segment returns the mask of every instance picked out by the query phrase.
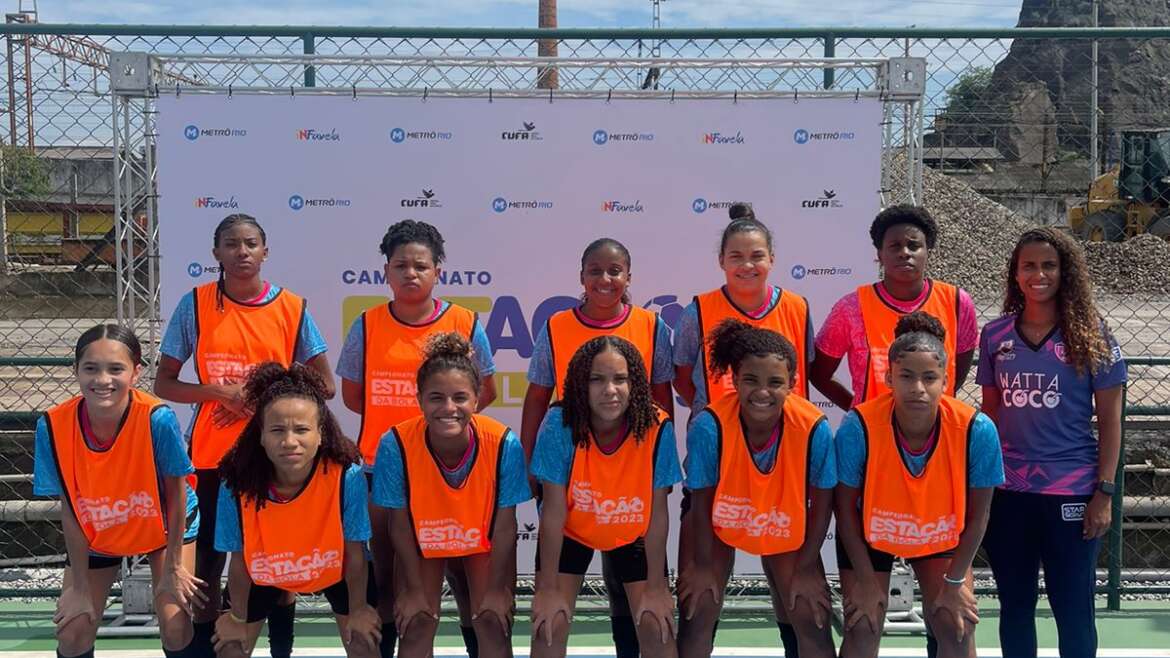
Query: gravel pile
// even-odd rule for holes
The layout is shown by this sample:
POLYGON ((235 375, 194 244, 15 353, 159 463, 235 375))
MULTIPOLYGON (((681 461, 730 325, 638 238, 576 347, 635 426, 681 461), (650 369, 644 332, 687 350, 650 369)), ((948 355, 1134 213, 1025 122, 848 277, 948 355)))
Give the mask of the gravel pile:
MULTIPOLYGON (((960 180, 925 167, 923 182, 925 205, 940 226, 939 244, 931 257, 930 275, 966 288, 977 299, 1001 299, 1006 276, 1008 259, 1019 235, 1033 225, 1030 221, 979 193, 960 180)), ((1141 235, 1122 243, 1084 243, 1091 275, 1098 293, 1152 295, 1170 295, 1170 242, 1147 235, 1141 235)), ((899 175, 903 168, 895 165, 895 170, 899 175)))

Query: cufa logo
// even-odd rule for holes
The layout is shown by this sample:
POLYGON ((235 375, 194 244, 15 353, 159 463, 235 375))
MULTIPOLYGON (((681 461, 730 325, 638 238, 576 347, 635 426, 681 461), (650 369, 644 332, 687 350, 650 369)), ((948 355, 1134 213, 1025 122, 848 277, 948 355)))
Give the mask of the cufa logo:
POLYGON ((696 198, 692 203, 692 208, 693 212, 698 213, 703 213, 707 210, 709 205, 707 200, 700 198, 696 198))
POLYGON ((288 201, 289 206, 292 210, 297 211, 303 209, 304 205, 304 200, 302 196, 298 195, 291 195, 288 201))
POLYGON ((594 132, 592 138, 594 144, 599 145, 603 145, 607 143, 609 138, 607 131, 598 129, 594 132))
POLYGON ((190 141, 194 141, 198 138, 200 134, 200 130, 197 126, 192 124, 193 125, 187 125, 184 129, 184 135, 186 139, 190 141))
POLYGON ((809 140, 810 136, 808 131, 804 129, 797 129, 793 135, 794 142, 797 144, 806 144, 809 140))

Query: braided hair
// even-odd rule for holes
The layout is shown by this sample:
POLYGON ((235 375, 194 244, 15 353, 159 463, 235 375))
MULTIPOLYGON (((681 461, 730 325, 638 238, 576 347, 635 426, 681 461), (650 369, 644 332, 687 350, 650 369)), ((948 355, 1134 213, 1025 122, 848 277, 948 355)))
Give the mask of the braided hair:
POLYGON ((780 334, 770 330, 755 327, 729 317, 717 325, 707 340, 711 356, 708 370, 718 378, 730 370, 733 375, 737 373, 742 362, 748 356, 764 357, 769 356, 778 356, 788 367, 790 384, 794 381, 797 373, 797 360, 796 351, 791 342, 780 334))
POLYGON ((428 223, 414 220, 406 219, 395 223, 390 226, 381 241, 379 250, 388 261, 399 246, 414 243, 422 245, 429 249, 435 266, 441 265, 445 258, 444 239, 436 227, 428 223))
POLYGON ((474 358, 474 349, 468 340, 456 332, 434 334, 428 340, 424 349, 425 358, 416 375, 416 383, 420 395, 429 378, 438 373, 453 370, 461 372, 467 376, 471 384, 472 390, 478 394, 481 378, 480 369, 474 358))
POLYGON ((1023 312, 1025 304, 1024 295, 1017 282, 1019 255, 1022 248, 1028 244, 1047 243, 1056 250, 1060 261, 1060 280, 1057 295, 1057 321, 1067 349, 1067 358, 1080 376, 1097 371, 1111 362, 1111 349, 1106 340, 1107 326, 1094 301, 1088 267, 1083 250, 1072 238, 1050 227, 1042 227, 1027 231, 1018 240, 1010 259, 1003 311, 1004 315, 1023 312))
POLYGON ((592 433, 591 426, 592 412, 589 399, 589 382, 595 357, 609 350, 620 355, 626 360, 630 389, 629 402, 625 413, 628 428, 637 441, 659 422, 656 407, 652 397, 646 366, 639 352, 628 340, 612 335, 605 335, 593 338, 580 347, 571 358, 563 384, 564 394, 561 403, 563 410, 562 419, 564 426, 571 428, 574 445, 587 447, 592 433))
MULTIPOLYGON (((213 237, 213 247, 219 249, 221 235, 228 230, 238 225, 250 225, 255 227, 260 235, 262 244, 266 244, 267 239, 265 231, 260 225, 255 217, 244 213, 236 213, 227 216, 216 226, 213 237)), ((216 293, 216 308, 220 311, 224 309, 223 302, 225 294, 225 271, 222 261, 219 263, 219 272, 216 293)))
POLYGON ((322 439, 315 459, 338 465, 341 469, 358 462, 358 453, 355 443, 344 435, 335 417, 326 404, 325 383, 319 374, 304 365, 295 363, 287 368, 276 362, 265 362, 252 371, 243 387, 247 408, 255 411, 234 445, 220 461, 218 473, 229 489, 242 499, 252 499, 259 509, 266 503, 270 486, 274 479, 274 468, 266 453, 261 441, 263 432, 265 410, 276 400, 292 397, 302 398, 316 403, 318 428, 322 439))
POLYGON ((930 353, 936 357, 940 367, 946 368, 948 357, 944 344, 945 338, 945 328, 939 319, 928 313, 921 311, 915 311, 901 317, 896 324, 894 332, 895 339, 888 350, 888 357, 890 364, 900 360, 905 353, 913 352, 930 353))

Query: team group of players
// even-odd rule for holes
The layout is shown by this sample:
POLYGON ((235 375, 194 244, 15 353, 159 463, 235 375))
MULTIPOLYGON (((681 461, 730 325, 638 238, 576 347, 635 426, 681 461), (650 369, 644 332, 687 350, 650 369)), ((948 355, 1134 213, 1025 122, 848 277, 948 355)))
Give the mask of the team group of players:
POLYGON ((773 235, 745 206, 735 206, 718 248, 724 284, 693 299, 672 330, 654 313, 630 303, 632 256, 620 242, 605 237, 587 245, 580 261, 581 304, 551 316, 534 343, 519 435, 484 412, 495 397, 491 345, 473 312, 433 296, 446 250, 436 227, 407 219, 391 226, 380 244, 393 301, 367 310, 352 324, 336 363, 343 403, 363 418, 356 442, 345 436, 327 404, 337 391, 325 344, 302 298, 261 278, 267 239, 257 219, 240 213, 223 219, 212 238, 221 276, 182 297, 165 332, 152 395, 135 388, 143 372, 140 342, 119 325, 98 325, 81 335, 75 350, 79 395, 45 413, 37 427, 34 490, 60 499, 69 564, 57 612, 58 657, 92 656, 98 624, 122 556, 148 554, 163 647, 166 656, 250 656, 266 620, 273 658, 291 655, 296 594, 322 592, 333 610, 347 656, 431 655, 444 580, 453 592, 471 658, 511 655, 516 565, 516 506, 536 497, 540 512, 531 644, 532 656, 565 656, 577 592, 596 550, 602 553, 617 656, 710 656, 736 551, 761 555, 786 656, 835 656, 829 591, 819 553, 834 512, 845 621, 840 656, 877 656, 893 561, 907 559, 923 592, 931 656, 973 656, 978 611, 970 568, 981 545, 994 572, 1001 601, 1000 641, 1005 656, 1036 656, 1035 612, 1041 564, 1064 656, 1092 656, 1097 651, 1093 603, 1097 543, 1110 524, 1110 500, 1118 459, 1124 360, 1093 303, 1082 252, 1065 234, 1042 227, 1022 234, 1008 260, 1003 315, 978 331, 973 302, 961 288, 925 276, 939 229, 924 208, 897 205, 881 212, 869 228, 882 277, 839 300, 815 335, 806 299, 767 282, 774 264, 773 235), (955 398, 978 349, 982 412, 955 398), (691 408, 683 476, 672 419, 676 397, 691 408), (835 432, 808 397, 811 386, 849 413, 835 432), (665 555, 673 521, 679 537, 677 589, 671 592, 665 555), (186 434, 164 401, 196 406, 186 434), (669 518, 666 495, 682 484, 682 518, 669 518), (849 387, 833 378, 843 358, 848 361, 849 387), (196 382, 180 380, 182 365, 193 358, 196 382))

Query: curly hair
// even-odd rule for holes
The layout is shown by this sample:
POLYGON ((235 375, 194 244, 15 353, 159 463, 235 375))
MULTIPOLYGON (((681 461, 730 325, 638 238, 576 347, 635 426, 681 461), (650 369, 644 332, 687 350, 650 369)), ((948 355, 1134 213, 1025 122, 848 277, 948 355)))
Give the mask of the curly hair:
POLYGON ((764 236, 769 254, 773 252, 773 236, 771 230, 764 224, 757 219, 753 211, 748 214, 731 220, 724 229, 721 236, 719 252, 721 257, 731 236, 741 233, 759 232, 764 236))
POLYGON ((592 413, 589 398, 589 381, 595 357, 604 352, 615 352, 626 360, 630 391, 626 419, 630 432, 638 441, 659 422, 656 407, 652 397, 646 365, 637 349, 628 340, 612 335, 594 337, 580 347, 571 358, 563 384, 564 395, 560 403, 563 409, 562 423, 571 429, 574 445, 588 447, 590 434, 592 413))
POLYGON ((1010 257, 1003 311, 1005 315, 1022 313, 1026 303, 1023 293, 1016 280, 1020 253, 1027 244, 1046 243, 1055 249, 1059 257, 1060 279, 1057 295, 1057 321, 1067 349, 1067 357, 1079 375, 1096 372, 1111 361, 1111 351, 1106 339, 1107 325, 1094 303, 1088 268, 1083 250, 1072 238, 1049 226, 1027 230, 1018 241, 1010 257))
POLYGON ((901 224, 909 224, 918 228, 924 233, 927 249, 934 249, 937 243, 938 233, 938 226, 935 220, 924 207, 905 204, 889 206, 880 212, 875 218, 871 224, 869 232, 874 248, 880 250, 886 233, 890 227, 901 224))
POLYGON ((437 373, 455 370, 462 372, 468 377, 473 390, 478 394, 481 375, 479 368, 474 358, 474 350, 469 340, 455 332, 434 334, 429 338, 424 349, 425 358, 416 375, 416 384, 420 394, 429 378, 437 373))
POLYGON ((779 357, 788 367, 790 384, 795 378, 797 373, 797 361, 796 350, 790 341, 780 334, 770 330, 755 327, 729 317, 718 324, 707 339, 710 350, 710 362, 708 366, 710 373, 718 377, 730 370, 733 374, 737 373, 744 358, 751 356, 762 357, 772 355, 779 357))
MULTIPOLYGON (((581 274, 584 275, 584 270, 586 262, 590 255, 602 248, 607 247, 612 247, 624 258, 627 270, 631 268, 631 257, 627 248, 619 241, 612 238, 604 237, 593 241, 586 247, 582 254, 581 261, 581 274)), ((630 296, 627 288, 622 294, 621 301, 624 304, 630 304, 630 296)), ((583 304, 586 300, 586 295, 584 292, 580 297, 583 304)))
POLYGON ((441 265, 445 258, 444 240, 438 229, 429 223, 407 219, 398 222, 390 226, 381 241, 379 251, 389 260, 397 247, 407 244, 415 243, 425 246, 430 250, 435 266, 441 265))
POLYGON ((318 424, 321 440, 316 459, 344 468, 359 461, 356 444, 344 435, 335 417, 326 404, 325 385, 320 375, 308 367, 295 363, 287 368, 277 362, 266 362, 257 367, 249 376, 244 387, 247 408, 255 410, 237 441, 221 460, 218 469, 221 479, 240 498, 253 500, 258 508, 263 508, 268 498, 269 489, 274 477, 274 468, 261 443, 265 411, 275 401, 291 397, 306 399, 316 403, 318 424))
POLYGON ((891 363, 898 361, 905 353, 916 352, 935 354, 941 368, 946 366, 948 357, 944 344, 945 338, 945 328, 940 320, 931 314, 921 311, 915 311, 901 317, 896 324, 894 332, 895 339, 888 350, 888 358, 891 363))
MULTIPOLYGON (((255 217, 242 213, 236 213, 227 216, 216 226, 213 236, 213 247, 219 248, 222 234, 228 230, 238 225, 249 225, 255 227, 260 235, 262 244, 266 244, 267 239, 266 233, 255 217)), ((220 262, 216 293, 216 302, 217 310, 224 310, 223 301, 225 294, 225 272, 222 262, 220 262)))

